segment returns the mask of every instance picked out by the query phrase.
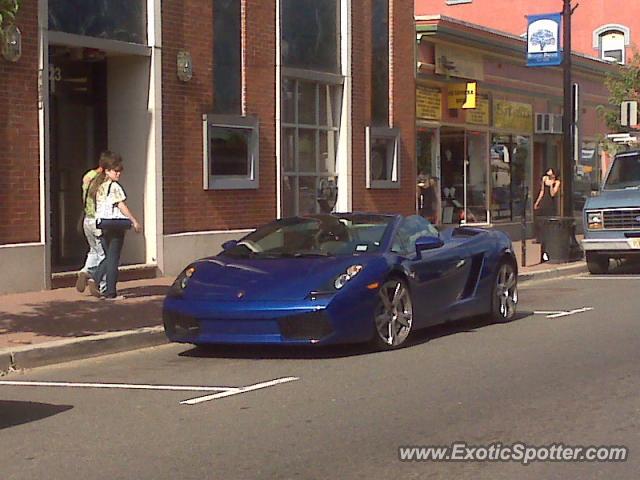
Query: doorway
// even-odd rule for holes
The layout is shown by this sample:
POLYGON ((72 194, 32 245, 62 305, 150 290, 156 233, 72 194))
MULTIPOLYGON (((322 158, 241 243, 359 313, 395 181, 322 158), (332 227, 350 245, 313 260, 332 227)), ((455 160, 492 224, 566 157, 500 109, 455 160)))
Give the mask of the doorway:
POLYGON ((486 133, 471 131, 450 127, 442 127, 440 133, 440 150, 442 181, 442 223, 447 224, 488 224, 488 196, 487 163, 488 141, 486 133))
POLYGON ((78 230, 77 225, 83 209, 81 190, 82 176, 86 171, 95 166, 100 152, 107 148, 107 62, 104 54, 98 50, 58 46, 49 47, 50 122, 50 181, 52 272, 58 272, 76 270, 82 267, 87 249, 86 241, 82 232, 78 230))

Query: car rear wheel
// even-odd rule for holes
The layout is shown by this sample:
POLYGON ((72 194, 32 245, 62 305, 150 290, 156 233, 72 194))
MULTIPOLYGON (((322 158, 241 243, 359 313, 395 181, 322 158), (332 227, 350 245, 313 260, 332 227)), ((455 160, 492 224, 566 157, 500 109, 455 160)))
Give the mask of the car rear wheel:
POLYGON ((491 308, 491 317, 493 321, 500 322, 507 322, 513 319, 516 313, 518 299, 517 282, 517 275, 512 262, 504 261, 499 267, 495 277, 493 291, 491 308))
POLYGON ((586 260, 588 269, 591 274, 604 274, 608 272, 609 266, 609 258, 606 256, 592 252, 586 252, 586 260))
POLYGON ((376 307, 374 320, 375 326, 374 344, 377 348, 384 349, 392 349, 397 348, 404 344, 412 330, 413 320, 413 306, 410 292, 405 281, 397 278, 393 278, 388 280, 383 284, 378 293, 378 303, 376 307))

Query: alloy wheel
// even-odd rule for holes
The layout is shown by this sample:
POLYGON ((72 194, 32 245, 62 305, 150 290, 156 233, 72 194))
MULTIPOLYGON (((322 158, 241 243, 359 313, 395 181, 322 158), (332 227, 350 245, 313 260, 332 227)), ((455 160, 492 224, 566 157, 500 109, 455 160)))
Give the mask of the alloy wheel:
POLYGON ((410 293, 407 286, 402 280, 397 279, 393 279, 384 283, 380 289, 378 295, 380 300, 375 315, 375 322, 377 334, 377 343, 384 348, 395 348, 403 344, 409 335, 411 331, 413 320, 413 307, 410 293))

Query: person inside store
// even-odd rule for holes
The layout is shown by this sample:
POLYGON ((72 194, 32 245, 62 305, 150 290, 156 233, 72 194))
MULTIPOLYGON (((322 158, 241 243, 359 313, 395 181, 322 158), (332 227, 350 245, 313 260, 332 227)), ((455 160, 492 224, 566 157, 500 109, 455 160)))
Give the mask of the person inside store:
POLYGON ((433 176, 427 175, 421 172, 418 177, 418 207, 420 215, 428 220, 435 225, 439 225, 441 221, 441 202, 439 192, 439 179, 433 176))

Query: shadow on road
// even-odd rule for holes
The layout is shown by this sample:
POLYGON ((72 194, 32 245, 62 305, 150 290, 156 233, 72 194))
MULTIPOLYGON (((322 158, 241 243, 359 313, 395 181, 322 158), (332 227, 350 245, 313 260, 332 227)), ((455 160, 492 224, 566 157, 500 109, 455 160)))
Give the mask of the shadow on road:
POLYGON ((0 429, 8 428, 27 423, 40 420, 69 410, 74 407, 70 405, 58 405, 43 403, 23 401, 16 401, 0 400, 0 429))
MULTIPOLYGON (((353 344, 349 345, 321 346, 290 346, 268 345, 220 345, 200 346, 181 352, 178 356, 197 358, 217 358, 258 360, 265 359, 321 359, 340 358, 380 353, 367 344, 353 344)), ((481 317, 476 317, 427 328, 413 332, 404 348, 415 348, 432 340, 454 334, 466 332, 472 332, 495 323, 481 317)), ((533 312, 524 311, 518 313, 510 323, 532 316, 533 312)))

